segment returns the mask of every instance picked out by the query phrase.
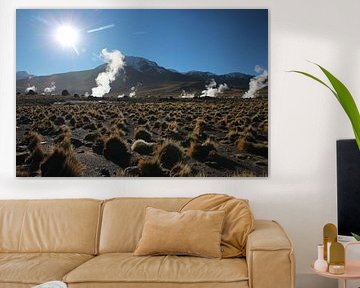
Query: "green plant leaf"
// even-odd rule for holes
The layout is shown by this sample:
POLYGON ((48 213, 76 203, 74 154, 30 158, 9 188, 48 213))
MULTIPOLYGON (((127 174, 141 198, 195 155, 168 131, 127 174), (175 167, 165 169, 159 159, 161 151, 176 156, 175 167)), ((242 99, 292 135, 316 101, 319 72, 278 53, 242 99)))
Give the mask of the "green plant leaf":
POLYGON ((338 97, 338 96, 334 90, 321 80, 318 78, 308 73, 296 70, 291 70, 287 72, 292 72, 304 75, 320 83, 329 89, 334 94, 337 99, 338 97))
POLYGON ((351 235, 358 241, 360 241, 360 235, 356 234, 352 232, 351 231, 351 235))
MULTIPOLYGON (((323 72, 329 80, 332 85, 337 93, 338 97, 337 97, 340 103, 347 114, 352 124, 356 139, 359 145, 360 138, 359 140, 360 132, 360 115, 358 109, 354 100, 351 94, 344 84, 324 68, 316 64, 323 72)), ((359 148, 360 150, 360 145, 359 148)))
POLYGON ((308 73, 296 70, 290 71, 288 72, 292 72, 304 75, 320 83, 329 89, 335 96, 344 110, 350 120, 354 133, 359 150, 360 150, 360 115, 358 109, 354 100, 351 94, 344 84, 328 71, 325 68, 315 63, 313 63, 319 67, 328 79, 333 87, 333 89, 328 85, 324 82, 318 78, 308 73))

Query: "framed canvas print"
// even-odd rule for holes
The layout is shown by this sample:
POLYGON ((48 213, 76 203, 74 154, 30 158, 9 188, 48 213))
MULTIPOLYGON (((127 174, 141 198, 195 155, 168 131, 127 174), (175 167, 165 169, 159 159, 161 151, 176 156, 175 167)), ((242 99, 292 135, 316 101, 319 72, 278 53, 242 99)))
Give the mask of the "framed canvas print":
POLYGON ((264 9, 111 9, 102 10, 82 9, 17 9, 16 17, 16 176, 21 177, 248 177, 267 177, 268 171, 268 11, 264 9))

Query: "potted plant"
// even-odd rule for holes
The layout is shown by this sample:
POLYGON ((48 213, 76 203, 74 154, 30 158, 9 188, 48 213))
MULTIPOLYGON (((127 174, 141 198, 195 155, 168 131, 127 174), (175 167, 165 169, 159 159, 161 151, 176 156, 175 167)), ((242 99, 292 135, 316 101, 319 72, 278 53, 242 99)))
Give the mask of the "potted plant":
MULTIPOLYGON (((298 73, 306 76, 320 83, 329 89, 334 95, 337 99, 347 115, 351 123, 354 133, 357 145, 360 153, 360 116, 359 111, 353 98, 351 94, 344 84, 334 76, 327 70, 318 64, 313 63, 318 66, 325 75, 331 84, 332 88, 327 84, 318 78, 306 72, 295 70, 289 71, 291 72, 298 73)), ((358 241, 360 241, 360 235, 353 233, 351 233, 354 238, 358 241)))

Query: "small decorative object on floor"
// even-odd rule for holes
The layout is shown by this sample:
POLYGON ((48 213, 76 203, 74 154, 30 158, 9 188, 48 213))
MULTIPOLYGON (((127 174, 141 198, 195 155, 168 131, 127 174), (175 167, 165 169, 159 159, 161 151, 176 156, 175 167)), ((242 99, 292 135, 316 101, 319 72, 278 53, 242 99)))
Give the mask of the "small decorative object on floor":
POLYGON ((67 286, 64 282, 58 281, 52 281, 48 282, 32 287, 33 288, 67 288, 67 286))
POLYGON ((328 266, 327 260, 326 262, 324 259, 324 245, 320 244, 318 246, 318 258, 315 262, 314 265, 314 269, 321 272, 327 272, 328 266))

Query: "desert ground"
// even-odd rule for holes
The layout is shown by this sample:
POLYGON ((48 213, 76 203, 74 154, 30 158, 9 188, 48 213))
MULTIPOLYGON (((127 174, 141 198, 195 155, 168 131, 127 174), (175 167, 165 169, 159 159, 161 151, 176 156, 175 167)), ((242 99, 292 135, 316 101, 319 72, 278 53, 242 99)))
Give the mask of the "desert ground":
POLYGON ((156 99, 83 99, 66 96, 17 95, 16 134, 16 175, 20 177, 76 177, 80 176, 91 177, 266 177, 268 173, 268 100, 266 96, 252 99, 232 98, 213 98, 183 99, 168 98, 156 99))

